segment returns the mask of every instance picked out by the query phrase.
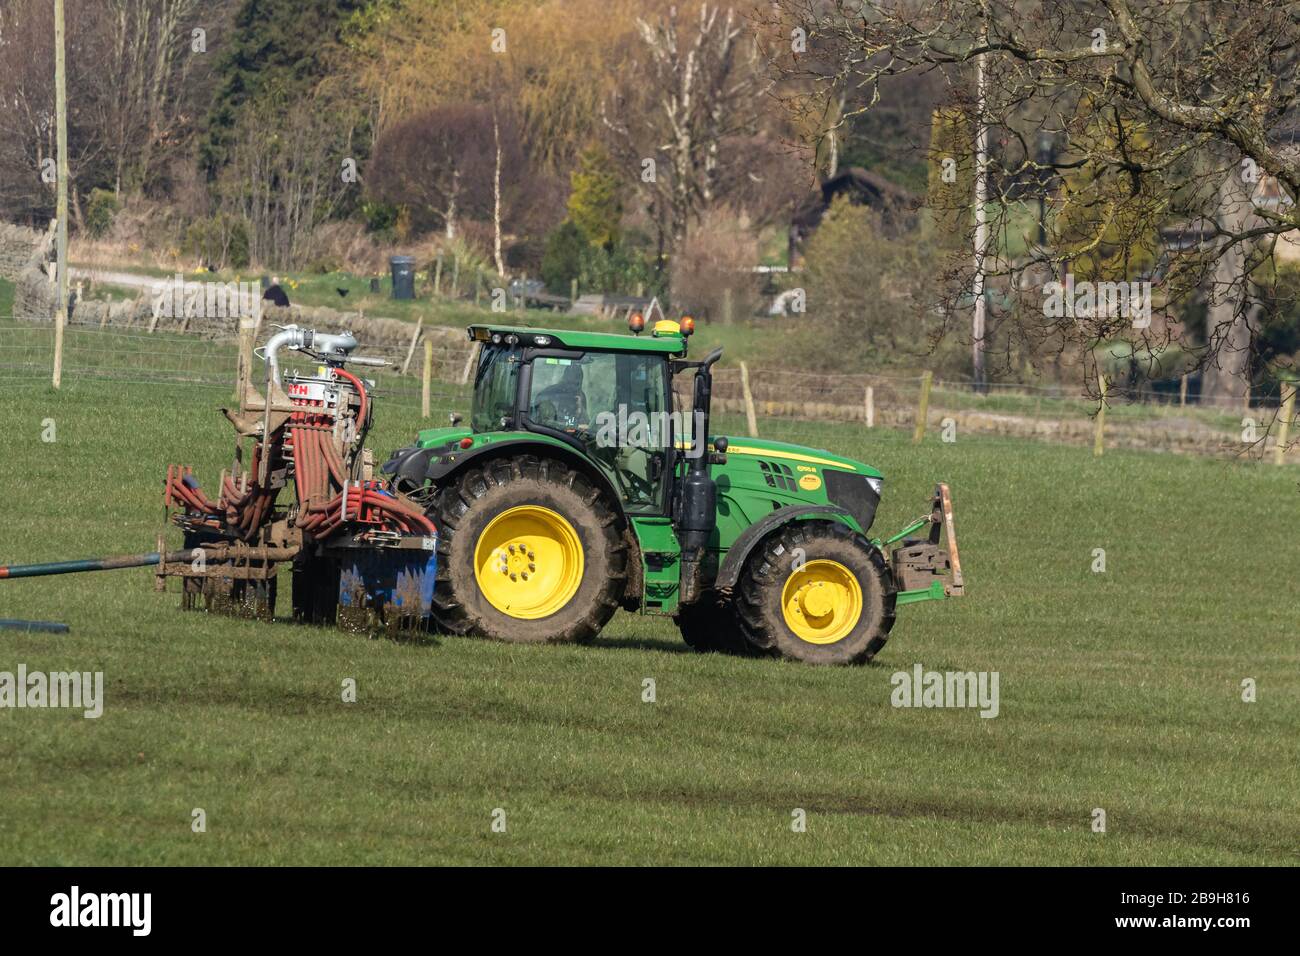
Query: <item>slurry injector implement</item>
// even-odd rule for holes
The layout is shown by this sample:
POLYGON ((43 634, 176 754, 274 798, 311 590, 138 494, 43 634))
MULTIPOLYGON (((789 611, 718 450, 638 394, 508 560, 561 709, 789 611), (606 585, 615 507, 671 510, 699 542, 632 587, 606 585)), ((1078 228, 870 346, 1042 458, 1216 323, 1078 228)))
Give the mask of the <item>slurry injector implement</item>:
POLYGON ((366 383, 343 366, 384 365, 384 361, 353 356, 358 341, 349 333, 325 334, 290 326, 273 335, 259 352, 267 364, 265 395, 246 383, 239 410, 222 409, 238 435, 234 461, 221 475, 215 501, 203 492, 188 466, 172 465, 167 470, 163 499, 166 516, 184 532, 184 559, 160 561, 156 586, 161 590, 169 576, 183 581, 183 607, 195 607, 200 600, 210 610, 269 619, 275 612, 277 570, 286 562, 292 563, 293 615, 300 620, 363 629, 379 623, 391 628, 419 625, 428 617, 436 567, 436 531, 421 509, 374 475, 373 456, 363 445, 373 411, 366 383), (296 351, 320 363, 312 374, 281 374, 280 350, 296 351), (293 500, 281 502, 281 490, 293 482, 293 500))
POLYGON ((364 444, 373 411, 366 383, 343 366, 385 366, 385 361, 352 356, 358 342, 350 333, 324 334, 289 326, 275 333, 257 353, 266 363, 265 395, 244 380, 238 410, 222 409, 238 435, 232 467, 221 474, 215 500, 203 491, 189 466, 169 465, 163 486, 164 531, 153 553, 0 568, 0 578, 30 577, 157 565, 155 589, 164 590, 168 576, 182 579, 182 607, 271 620, 275 612, 278 570, 288 562, 292 567, 294 617, 363 631, 379 626, 394 630, 425 626, 429 615, 436 570, 436 531, 422 509, 374 475, 373 456, 364 444), (280 350, 299 352, 319 364, 311 375, 281 374, 280 350), (183 548, 167 551, 164 532, 171 524, 182 530, 183 548), (282 501, 282 492, 292 482, 294 495, 282 501))

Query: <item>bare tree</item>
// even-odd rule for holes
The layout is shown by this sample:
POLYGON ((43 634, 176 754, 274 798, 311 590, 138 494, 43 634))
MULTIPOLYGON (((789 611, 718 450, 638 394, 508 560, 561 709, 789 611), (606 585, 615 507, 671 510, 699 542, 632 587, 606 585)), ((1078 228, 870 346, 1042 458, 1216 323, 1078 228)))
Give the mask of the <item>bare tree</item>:
MULTIPOLYGON (((51 4, 39 0, 7 0, 0 8, 0 141, 0 216, 40 224, 54 215, 55 196, 52 165, 55 153, 53 17, 51 4)), ((100 131, 99 115, 94 99, 76 95, 77 91, 93 88, 97 65, 87 51, 95 51, 97 42, 94 16, 78 16, 73 10, 68 17, 69 123, 69 192, 75 197, 79 182, 98 179, 107 153, 100 131)))
POLYGON ((742 174, 743 156, 727 154, 725 145, 730 138, 753 134, 764 81, 757 49, 734 10, 701 2, 696 18, 684 22, 676 7, 655 23, 638 20, 640 57, 634 57, 622 83, 605 106, 602 119, 614 135, 619 156, 647 192, 657 220, 666 228, 669 253, 682 249, 692 220, 723 197, 728 180, 742 174))
MULTIPOLYGON (((197 16, 204 5, 198 0, 102 0, 104 70, 100 82, 112 92, 104 98, 104 140, 114 160, 113 184, 116 195, 142 188, 148 182, 159 146, 170 140, 185 121, 187 98, 182 94, 194 65, 207 55, 205 50, 195 50, 191 29, 201 26, 197 16)), ((206 48, 206 32, 199 37, 206 48)))
POLYGON ((494 206, 494 172, 498 167, 496 148, 500 137, 492 109, 461 103, 431 109, 393 127, 379 135, 367 176, 369 191, 377 198, 409 209, 417 228, 437 222, 448 239, 456 236, 459 217, 486 215, 494 206))
MULTIPOLYGON (((990 232, 1004 237, 1020 228, 1024 254, 990 250, 985 266, 990 284, 1021 303, 997 313, 989 335, 1091 355, 1097 344, 1123 337, 1149 357, 1173 346, 1188 350, 1204 368, 1210 396, 1240 398, 1248 392, 1254 291, 1267 277, 1273 242, 1299 227, 1300 157, 1295 150, 1297 65, 1300 55, 1300 7, 1292 0, 1220 0, 1212 4, 1082 0, 774 0, 759 20, 787 104, 797 115, 826 111, 825 103, 849 93, 841 124, 875 107, 889 78, 937 73, 946 78, 956 108, 967 111, 970 128, 990 130, 990 232), (1161 285, 1151 314, 1138 321, 1107 306, 1058 312, 1043 305, 1050 287, 1086 267, 1088 279, 1122 282, 1155 278, 1161 285), (1026 199, 1050 191, 1045 243, 1013 219, 1026 199), (1189 303, 1208 294, 1214 304, 1204 327, 1193 327, 1189 303), (986 95, 982 110, 971 95, 977 58, 985 67, 986 95), (1257 201, 1263 183, 1275 183, 1283 201, 1263 206, 1257 201), (807 37, 807 52, 797 52, 796 31, 807 37)), ((974 262, 966 244, 935 283, 935 296, 954 320, 969 306, 974 262)), ((966 223, 973 222, 974 196, 963 196, 966 223)), ((936 157, 930 161, 967 162, 970 156, 936 157)), ((1084 361, 1084 381, 1096 382, 1084 361)))
POLYGON ((251 256, 254 261, 280 267, 301 268, 310 253, 314 229, 330 216, 349 184, 342 174, 344 161, 350 157, 353 125, 340 105, 321 101, 296 102, 290 108, 273 96, 250 106, 234 138, 230 160, 218 185, 222 206, 248 223, 251 256))

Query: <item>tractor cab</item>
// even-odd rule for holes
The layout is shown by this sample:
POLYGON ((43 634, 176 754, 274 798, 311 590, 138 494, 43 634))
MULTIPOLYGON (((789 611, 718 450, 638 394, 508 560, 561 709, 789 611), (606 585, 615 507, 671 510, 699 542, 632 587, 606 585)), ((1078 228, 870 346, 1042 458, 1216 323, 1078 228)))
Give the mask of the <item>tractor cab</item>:
POLYGON ((470 331, 480 348, 470 418, 472 436, 525 432, 563 443, 595 465, 613 488, 626 512, 666 514, 670 503, 669 482, 678 443, 691 440, 692 415, 675 412, 672 406, 672 360, 686 352, 686 339, 677 323, 663 323, 646 339, 604 334, 472 327, 470 331))

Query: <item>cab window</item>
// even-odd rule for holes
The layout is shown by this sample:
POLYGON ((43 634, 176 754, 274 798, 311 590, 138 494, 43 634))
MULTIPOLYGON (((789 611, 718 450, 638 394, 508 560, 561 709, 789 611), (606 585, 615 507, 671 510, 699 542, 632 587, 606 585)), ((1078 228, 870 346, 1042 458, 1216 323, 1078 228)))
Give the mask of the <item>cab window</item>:
POLYGON ((600 464, 624 498, 624 506, 637 510, 656 510, 661 503, 667 450, 672 439, 668 413, 667 361, 660 355, 592 352, 573 358, 539 357, 533 360, 528 408, 532 424, 563 432, 582 442, 588 454, 600 464))

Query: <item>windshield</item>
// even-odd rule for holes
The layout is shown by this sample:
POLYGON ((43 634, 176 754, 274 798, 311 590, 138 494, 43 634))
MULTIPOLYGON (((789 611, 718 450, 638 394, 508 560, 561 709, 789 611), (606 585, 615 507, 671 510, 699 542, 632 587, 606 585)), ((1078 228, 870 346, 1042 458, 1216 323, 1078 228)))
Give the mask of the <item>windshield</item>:
POLYGON ((532 425, 570 435, 613 479, 626 507, 638 510, 658 508, 667 453, 678 425, 669 416, 667 363, 662 355, 591 352, 576 357, 540 356, 533 360, 527 414, 532 425))
POLYGON ((484 345, 481 352, 475 383, 471 420, 472 429, 476 432, 496 431, 508 426, 514 421, 519 366, 521 355, 518 347, 484 345))

